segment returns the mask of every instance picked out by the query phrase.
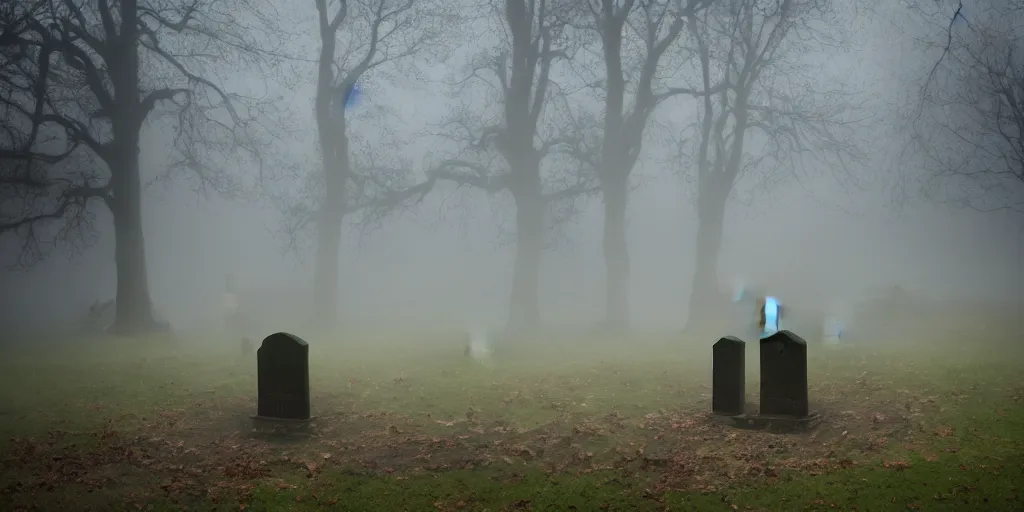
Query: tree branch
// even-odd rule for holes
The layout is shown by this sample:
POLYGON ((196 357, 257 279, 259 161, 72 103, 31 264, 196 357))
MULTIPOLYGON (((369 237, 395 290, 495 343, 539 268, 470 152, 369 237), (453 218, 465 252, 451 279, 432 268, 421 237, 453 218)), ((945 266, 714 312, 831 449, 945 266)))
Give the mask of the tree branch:
POLYGON ((192 92, 188 89, 182 88, 162 88, 150 92, 144 96, 140 104, 138 115, 139 119, 136 121, 140 124, 147 118, 154 108, 157 102, 173 100, 175 96, 180 94, 184 95, 188 95, 192 92))
POLYGON ((509 185, 509 174, 492 175, 487 167, 471 161, 456 159, 451 159, 443 162, 428 173, 434 179, 454 182, 460 186, 469 186, 481 189, 491 194, 506 190, 509 185), (458 172, 457 169, 463 169, 471 172, 458 172))

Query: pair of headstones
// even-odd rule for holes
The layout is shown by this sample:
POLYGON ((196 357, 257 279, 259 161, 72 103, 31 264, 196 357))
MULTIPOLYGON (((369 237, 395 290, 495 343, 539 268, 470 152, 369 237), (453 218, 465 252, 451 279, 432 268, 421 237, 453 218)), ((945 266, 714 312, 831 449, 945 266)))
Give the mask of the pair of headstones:
MULTIPOLYGON (((760 358, 760 401, 759 416, 800 419, 809 417, 807 370, 807 343, 801 338, 788 330, 782 330, 759 340, 760 358)), ((713 376, 712 407, 713 413, 730 416, 742 416, 745 412, 745 341, 728 335, 716 342, 713 348, 713 376)))

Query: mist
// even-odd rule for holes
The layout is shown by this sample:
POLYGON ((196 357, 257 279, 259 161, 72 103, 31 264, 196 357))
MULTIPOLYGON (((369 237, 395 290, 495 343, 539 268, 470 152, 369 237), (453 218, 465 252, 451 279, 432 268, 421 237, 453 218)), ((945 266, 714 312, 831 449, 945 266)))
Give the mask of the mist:
POLYGON ((0 510, 657 510, 990 509, 1022 509, 1024 360, 1024 109, 1023 10, 1012 2, 767 0, 33 0, 0 7, 0 510))
MULTIPOLYGON (((936 203, 917 197, 894 199, 894 191, 914 164, 890 158, 905 142, 886 136, 897 123, 885 119, 885 104, 899 100, 906 85, 890 70, 907 62, 913 41, 893 36, 890 28, 861 15, 856 23, 865 33, 847 42, 846 51, 824 63, 820 52, 808 55, 823 82, 846 83, 856 98, 873 98, 871 120, 855 136, 869 157, 842 171, 817 163, 784 180, 742 179, 729 199, 717 277, 721 284, 737 277, 770 287, 793 303, 856 302, 892 285, 922 296, 986 302, 1019 301, 1024 280, 1020 264, 1024 241, 1019 215, 1012 212, 983 213, 936 203)), ((387 216, 379 229, 362 230, 346 223, 340 247, 338 322, 363 329, 437 327, 453 328, 466 324, 501 325, 507 310, 515 251, 515 227, 509 198, 440 183, 411 210, 387 216)), ((296 191, 301 178, 280 174, 270 183, 245 166, 228 171, 249 184, 250 197, 230 200, 215 193, 197 194, 194 179, 180 175, 145 186, 143 205, 151 297, 158 314, 178 329, 190 330, 214 321, 225 274, 236 274, 245 301, 265 320, 299 321, 311 298, 313 245, 310 241, 288 252, 282 236, 280 204, 267 200, 266 191, 296 191)), ((693 273, 697 215, 694 171, 676 157, 670 138, 685 125, 679 119, 697 115, 694 98, 669 99, 656 113, 631 182, 626 229, 630 254, 629 305, 635 328, 668 332, 686 324, 693 273)), ((29 270, 4 272, 3 325, 20 330, 74 324, 93 301, 114 297, 116 279, 110 215, 96 209, 94 245, 74 255, 65 246, 29 270)), ((365 101, 354 111, 350 130, 373 148, 398 147, 398 159, 420 169, 438 143, 423 131, 441 122, 455 105, 444 80, 473 56, 474 48, 460 42, 446 61, 424 63, 414 75, 401 76, 391 67, 368 75, 365 101)), ((576 215, 549 230, 542 265, 539 297, 546 325, 580 328, 600 322, 604 292, 601 197, 580 197, 576 215)), ((275 81, 284 68, 260 78, 242 73, 226 81, 244 89, 279 93, 295 127, 310 126, 315 87, 305 78, 289 86, 275 81)), ((143 130, 142 183, 165 176, 168 128, 162 120, 143 130)), ((317 145, 302 135, 275 142, 270 168, 290 159, 300 166, 316 166, 317 145)), ((316 14, 304 3, 284 18, 299 28, 316 14)), ((10 235, 2 239, 4 254, 17 254, 20 240, 10 235)))
MULTIPOLYGON (((1024 231, 1014 216, 952 210, 940 206, 918 205, 895 210, 884 191, 865 192, 854 203, 825 181, 786 193, 776 190, 748 205, 733 205, 721 262, 723 283, 733 274, 760 281, 799 302, 838 299, 857 300, 895 283, 916 294, 942 299, 1019 304, 1024 283, 1020 262, 1024 252, 1024 231)), ((507 302, 509 271, 515 248, 500 236, 498 225, 509 223, 482 201, 436 194, 414 212, 392 220, 360 242, 358 233, 345 237, 342 317, 363 327, 406 328, 437 322, 432 328, 454 328, 477 321, 500 326, 507 302), (460 213, 442 202, 459 202, 460 213)), ((225 273, 237 274, 242 295, 266 308, 265 314, 294 320, 296 305, 308 301, 311 279, 308 259, 285 253, 275 231, 275 213, 264 207, 198 199, 192 191, 180 185, 147 191, 146 210, 152 270, 150 277, 156 309, 175 326, 186 329, 204 324, 217 314, 225 273)), ((693 260, 691 243, 696 229, 693 209, 678 197, 688 194, 688 186, 674 173, 647 171, 629 212, 630 244, 633 251, 632 313, 639 328, 668 332, 684 324, 693 260)), ((94 248, 72 261, 56 256, 30 272, 4 272, 3 325, 20 330, 74 324, 93 301, 114 296, 111 236, 100 236, 94 248)), ((598 322, 603 302, 599 204, 590 203, 545 260, 541 300, 547 321, 577 328, 598 322)))

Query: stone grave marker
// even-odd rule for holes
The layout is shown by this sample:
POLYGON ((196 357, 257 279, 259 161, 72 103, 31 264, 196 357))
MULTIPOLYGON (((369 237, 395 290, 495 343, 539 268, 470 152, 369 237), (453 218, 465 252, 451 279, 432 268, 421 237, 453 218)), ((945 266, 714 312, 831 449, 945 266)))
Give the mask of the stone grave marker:
POLYGON ((779 416, 793 418, 806 418, 809 414, 807 371, 807 344, 802 338, 787 330, 782 330, 760 340, 760 369, 761 373, 760 392, 760 416, 779 416))
POLYGON ((308 343, 296 336, 281 332, 266 337, 257 352, 258 386, 258 419, 304 421, 310 420, 309 351, 308 343))
POLYGON ((713 374, 712 409, 714 413, 726 415, 743 415, 745 403, 745 342, 733 336, 725 336, 713 345, 713 374))

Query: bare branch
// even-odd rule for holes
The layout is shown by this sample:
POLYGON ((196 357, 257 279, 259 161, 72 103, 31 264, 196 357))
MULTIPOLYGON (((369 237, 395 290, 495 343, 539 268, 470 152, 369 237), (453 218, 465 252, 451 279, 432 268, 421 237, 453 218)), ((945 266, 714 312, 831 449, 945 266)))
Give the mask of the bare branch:
MULTIPOLYGON (((257 25, 241 21, 245 2, 213 7, 210 0, 142 1, 138 8, 107 1, 50 0, 25 7, 28 14, 13 30, 0 33, 0 47, 19 59, 0 66, 0 109, 5 127, 0 132, 0 174, 2 223, 6 231, 23 239, 23 255, 46 256, 39 244, 82 241, 92 232, 92 208, 97 204, 113 208, 140 192, 116 186, 137 181, 114 179, 138 172, 137 163, 139 132, 156 115, 172 115, 177 122, 173 136, 179 164, 192 169, 203 183, 229 183, 227 167, 237 165, 241 159, 219 162, 238 149, 259 161, 259 144, 253 142, 265 110, 253 117, 248 115, 267 103, 246 100, 217 85, 201 62, 217 62, 222 69, 232 56, 258 55, 257 25), (247 30, 257 35, 251 39, 237 35, 247 30), (203 52, 180 51, 191 46, 204 48, 203 52), (52 241, 45 241, 42 232, 56 233, 52 241), (125 55, 138 55, 136 62, 125 55)), ((262 136, 285 131, 265 130, 262 136)), ((26 264, 33 258, 21 257, 18 261, 26 264)))
POLYGON ((481 189, 488 193, 493 194, 509 188, 509 174, 494 174, 485 166, 471 161, 455 159, 451 159, 443 162, 428 174, 436 179, 453 182, 460 186, 469 186, 481 189))
POLYGON ((919 117, 924 108, 929 89, 939 68, 948 55, 953 43, 953 29, 954 25, 958 19, 967 21, 961 14, 963 7, 962 1, 958 1, 957 5, 946 29, 946 40, 945 44, 942 48, 941 54, 932 67, 927 76, 924 83, 921 88, 923 92, 918 108, 917 116, 919 117))
POLYGON ((912 138, 910 147, 917 151, 904 156, 921 157, 923 174, 916 176, 925 196, 933 200, 980 211, 1012 210, 1024 213, 1024 203, 1020 199, 1024 193, 1024 61, 1019 50, 1022 41, 1019 29, 1020 6, 1005 3, 979 4, 967 18, 962 3, 958 2, 951 16, 941 9, 914 2, 910 4, 911 13, 919 17, 948 19, 933 35, 943 41, 940 54, 924 77, 917 102, 911 114, 912 138))

